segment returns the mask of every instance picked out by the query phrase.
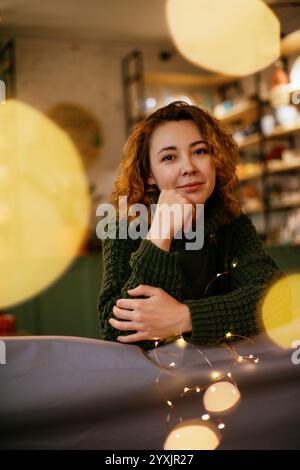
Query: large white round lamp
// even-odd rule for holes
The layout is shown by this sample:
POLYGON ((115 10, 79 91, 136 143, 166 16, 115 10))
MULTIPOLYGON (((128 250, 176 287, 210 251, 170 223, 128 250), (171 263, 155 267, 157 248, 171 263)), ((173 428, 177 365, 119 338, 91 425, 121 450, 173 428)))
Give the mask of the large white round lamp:
POLYGON ((270 8, 261 0, 166 0, 166 16, 171 35, 179 52, 189 61, 203 68, 226 75, 243 76, 254 73, 264 68, 276 60, 280 54, 280 22, 270 8))

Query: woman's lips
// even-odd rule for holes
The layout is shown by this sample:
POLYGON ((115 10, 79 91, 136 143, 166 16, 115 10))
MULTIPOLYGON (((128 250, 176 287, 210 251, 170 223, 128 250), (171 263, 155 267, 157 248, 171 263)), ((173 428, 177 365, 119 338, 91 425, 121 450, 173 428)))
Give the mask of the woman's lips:
POLYGON ((196 184, 195 184, 191 186, 181 187, 180 189, 184 190, 184 191, 189 193, 193 192, 198 191, 203 183, 198 183, 196 184))

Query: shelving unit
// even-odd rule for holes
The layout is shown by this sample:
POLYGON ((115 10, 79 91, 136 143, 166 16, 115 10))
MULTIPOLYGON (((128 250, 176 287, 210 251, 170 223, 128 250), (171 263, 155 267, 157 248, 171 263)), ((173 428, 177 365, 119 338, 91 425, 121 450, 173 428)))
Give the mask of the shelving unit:
POLYGON ((142 53, 138 50, 134 50, 125 56, 122 61, 122 74, 123 90, 125 114, 126 132, 128 134, 133 126, 144 118, 144 101, 145 97, 144 84, 144 69, 142 53))
POLYGON ((288 126, 276 126, 271 134, 267 136, 264 136, 260 133, 256 133, 246 137, 242 140, 238 142, 240 150, 254 145, 261 143, 262 140, 268 141, 269 140, 287 137, 296 135, 300 134, 300 122, 299 125, 287 127, 288 126))
MULTIPOLYGON (((290 162, 283 163, 279 161, 274 160, 274 162, 267 162, 266 165, 265 173, 268 175, 279 173, 285 173, 291 171, 300 169, 300 158, 295 158, 295 162, 290 162)), ((247 170, 247 175, 245 176, 242 174, 239 175, 239 181, 245 181, 261 177, 263 172, 262 164, 257 164, 256 167, 251 167, 251 170, 247 170)), ((246 164, 242 165, 246 167, 246 164)))
POLYGON ((224 123, 229 124, 235 122, 241 118, 245 118, 250 121, 257 115, 259 104, 256 100, 251 99, 244 102, 239 103, 231 108, 225 113, 219 114, 215 114, 217 118, 221 120, 224 123))

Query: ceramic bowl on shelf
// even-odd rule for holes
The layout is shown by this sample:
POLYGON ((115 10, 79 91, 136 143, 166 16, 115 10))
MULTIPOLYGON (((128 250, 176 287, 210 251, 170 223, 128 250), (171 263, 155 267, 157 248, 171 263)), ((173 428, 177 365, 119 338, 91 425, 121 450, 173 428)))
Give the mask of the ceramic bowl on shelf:
POLYGON ((275 126, 275 119, 273 115, 271 114, 266 114, 268 115, 264 115, 261 119, 261 128, 264 135, 268 135, 272 134, 273 131, 275 126))
POLYGON ((292 105, 283 105, 285 106, 280 106, 275 109, 275 111, 276 119, 279 125, 284 126, 295 126, 297 123, 299 118, 299 114, 298 113, 297 108, 292 105))

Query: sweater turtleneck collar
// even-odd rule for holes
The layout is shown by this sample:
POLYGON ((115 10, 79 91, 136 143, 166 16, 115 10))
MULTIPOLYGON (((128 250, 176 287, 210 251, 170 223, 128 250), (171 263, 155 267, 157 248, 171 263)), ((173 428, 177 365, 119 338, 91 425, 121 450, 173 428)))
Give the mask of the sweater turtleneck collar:
MULTIPOLYGON (((224 205, 223 200, 217 188, 216 187, 212 194, 205 203, 204 208, 204 238, 216 232, 219 227, 224 223, 224 205)), ((160 192, 158 189, 153 189, 150 194, 152 203, 157 204, 159 198, 160 192)), ((194 221, 191 229, 195 230, 196 223, 194 221)), ((177 239, 172 241, 181 242, 177 239)))
POLYGON ((219 227, 224 224, 224 217, 225 213, 224 208, 224 202, 219 192, 216 188, 212 194, 205 203, 204 210, 204 231, 205 237, 216 232, 219 227))

